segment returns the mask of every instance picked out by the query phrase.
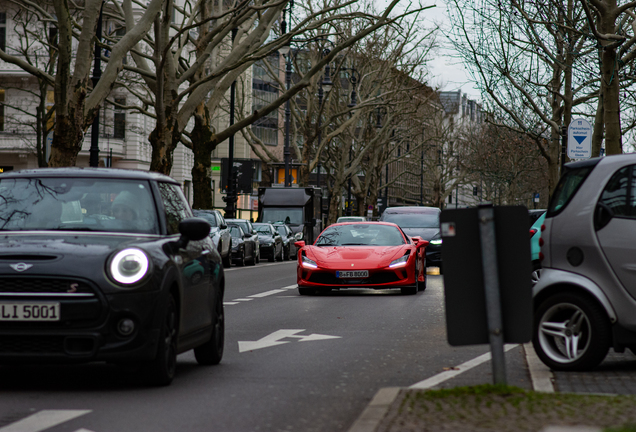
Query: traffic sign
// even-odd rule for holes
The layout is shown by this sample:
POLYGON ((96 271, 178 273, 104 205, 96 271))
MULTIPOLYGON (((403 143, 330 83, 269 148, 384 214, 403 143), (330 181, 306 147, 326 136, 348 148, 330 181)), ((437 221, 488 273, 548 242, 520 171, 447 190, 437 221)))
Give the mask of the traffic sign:
POLYGON ((592 155, 592 139, 593 127, 587 120, 580 118, 573 119, 568 128, 567 155, 569 159, 589 159, 592 155))

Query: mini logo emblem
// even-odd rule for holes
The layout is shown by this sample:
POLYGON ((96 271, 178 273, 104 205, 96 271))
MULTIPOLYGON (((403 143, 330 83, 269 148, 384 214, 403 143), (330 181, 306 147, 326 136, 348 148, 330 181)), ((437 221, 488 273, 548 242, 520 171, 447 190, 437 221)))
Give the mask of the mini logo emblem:
POLYGON ((32 264, 20 263, 16 263, 18 264, 10 264, 10 267, 16 271, 21 272, 27 270, 33 266, 32 264))

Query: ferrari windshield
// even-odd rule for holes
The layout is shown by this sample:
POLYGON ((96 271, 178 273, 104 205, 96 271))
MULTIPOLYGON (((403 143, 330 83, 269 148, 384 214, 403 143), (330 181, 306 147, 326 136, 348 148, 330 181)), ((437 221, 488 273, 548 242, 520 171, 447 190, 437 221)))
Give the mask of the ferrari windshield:
POLYGON ((405 244, 405 240, 402 234, 398 228, 394 226, 371 223, 363 224, 358 224, 337 225, 326 228, 316 241, 316 246, 396 246, 405 244))
POLYGON ((9 178, 0 180, 0 230, 58 230, 124 232, 159 234, 157 215, 149 183, 144 181, 79 178, 9 178))

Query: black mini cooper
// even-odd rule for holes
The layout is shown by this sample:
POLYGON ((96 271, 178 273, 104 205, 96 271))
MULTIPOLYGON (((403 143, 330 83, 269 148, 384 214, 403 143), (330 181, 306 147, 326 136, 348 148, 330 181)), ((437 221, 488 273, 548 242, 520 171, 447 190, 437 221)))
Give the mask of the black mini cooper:
POLYGON ((220 257, 209 237, 209 222, 194 217, 178 183, 170 177, 155 173, 128 170, 81 168, 49 168, 0 173, 0 363, 25 362, 78 362, 101 361, 138 366, 150 383, 168 385, 175 375, 177 354, 192 349, 198 362, 207 365, 220 363, 223 354, 224 336, 224 313, 223 309, 224 275, 220 257))

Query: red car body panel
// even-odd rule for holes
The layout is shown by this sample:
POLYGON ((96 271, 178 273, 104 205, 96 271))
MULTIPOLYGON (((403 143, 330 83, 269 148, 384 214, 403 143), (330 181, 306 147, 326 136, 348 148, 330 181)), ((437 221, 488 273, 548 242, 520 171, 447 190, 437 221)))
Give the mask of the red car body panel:
MULTIPOLYGON (((333 288, 362 288, 389 289, 415 285, 415 279, 416 259, 418 263, 418 280, 423 283, 425 276, 425 270, 423 263, 425 244, 419 247, 400 230, 405 241, 404 245, 392 246, 321 246, 305 245, 299 251, 297 258, 297 282, 299 287, 320 289, 333 288), (337 278, 336 272, 346 270, 368 270, 369 278, 353 279, 347 279, 337 278), (403 256, 409 250, 409 257, 405 265, 392 268, 388 267, 392 261, 403 256), (303 254, 317 264, 318 268, 313 268, 303 265, 302 258, 303 254)), ((394 226, 399 229, 396 224, 381 222, 362 222, 366 223, 381 224, 394 226)), ((351 223, 334 224, 329 226, 339 225, 360 224, 361 222, 349 222, 351 223)))

